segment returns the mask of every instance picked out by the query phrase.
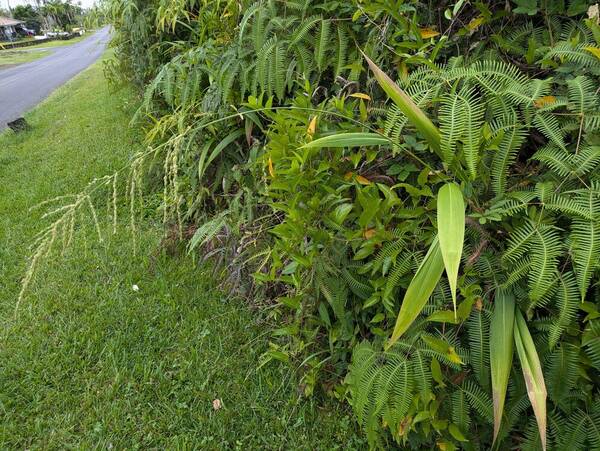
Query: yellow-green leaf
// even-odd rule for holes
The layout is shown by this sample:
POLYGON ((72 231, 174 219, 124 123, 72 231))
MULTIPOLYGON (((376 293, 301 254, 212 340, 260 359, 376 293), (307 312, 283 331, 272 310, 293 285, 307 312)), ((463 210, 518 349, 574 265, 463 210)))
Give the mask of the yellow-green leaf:
POLYGON ((415 274, 405 293, 399 314, 391 337, 386 347, 388 348, 393 345, 415 320, 424 307, 436 286, 442 274, 444 267, 442 256, 437 236, 432 243, 424 259, 415 274))
POLYGON ((438 193, 437 212, 439 245, 441 250, 443 260, 451 290, 455 315, 456 318, 456 296, 458 273, 463 247, 465 224, 465 206, 462 193, 458 185, 452 183, 448 183, 441 188, 438 193))
POLYGON ((463 364, 462 360, 456 352, 455 348, 445 341, 437 338, 426 335, 423 335, 422 338, 425 343, 433 350, 443 355, 450 361, 457 364, 463 364))
POLYGON ((585 51, 586 50, 591 53, 599 59, 600 59, 600 48, 596 47, 591 47, 585 47, 585 51))
POLYGON ((358 93, 353 93, 348 96, 352 97, 357 98, 369 101, 371 100, 371 97, 369 95, 362 93, 356 92, 358 93))
POLYGON ((420 108, 411 99, 404 91, 397 86, 395 82, 370 59, 363 53, 363 55, 367 61, 376 79, 382 88, 392 100, 406 116, 411 123, 420 131, 429 143, 433 150, 441 157, 441 149, 440 145, 441 139, 439 130, 420 108))
POLYGON ((515 301, 513 295, 502 290, 498 290, 496 294, 493 312, 490 325, 490 356, 493 402, 494 412, 494 443, 496 439, 500 428, 508 382, 513 360, 513 333, 514 323, 515 301))
POLYGON ((458 441, 463 442, 468 442, 468 440, 462 433, 458 427, 454 424, 450 424, 448 429, 449 429, 450 434, 458 441))
POLYGON ((534 343, 521 312, 517 309, 515 316, 514 336, 516 348, 518 353, 527 389, 527 393, 533 408, 536 418, 542 444, 543 451, 546 451, 546 425, 547 421, 546 416, 546 401, 547 393, 540 361, 534 343))
POLYGON ((484 21, 486 19, 482 16, 479 16, 479 17, 472 19, 467 25, 468 30, 472 31, 477 29, 484 21))
POLYGON ((384 136, 374 133, 341 133, 323 137, 310 142, 302 146, 301 148, 313 148, 336 147, 354 147, 390 144, 390 140, 384 136))

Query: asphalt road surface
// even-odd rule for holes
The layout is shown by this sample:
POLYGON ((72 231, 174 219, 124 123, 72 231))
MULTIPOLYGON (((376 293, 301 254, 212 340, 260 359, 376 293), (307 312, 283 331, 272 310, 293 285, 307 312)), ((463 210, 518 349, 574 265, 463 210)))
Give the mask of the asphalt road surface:
POLYGON ((4 129, 7 123, 20 117, 47 97, 50 93, 96 61, 103 53, 109 38, 109 30, 107 26, 91 36, 73 45, 52 49, 53 54, 38 60, 6 69, 0 69, 0 130, 4 129))

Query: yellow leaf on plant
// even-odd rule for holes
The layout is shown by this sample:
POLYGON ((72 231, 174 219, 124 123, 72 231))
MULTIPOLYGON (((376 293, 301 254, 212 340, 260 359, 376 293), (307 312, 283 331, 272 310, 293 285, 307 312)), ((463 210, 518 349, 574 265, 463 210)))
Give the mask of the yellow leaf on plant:
POLYGON ((475 305, 474 305, 477 310, 478 311, 482 311, 483 305, 483 303, 482 298, 478 297, 475 302, 475 305))
POLYGON ((272 159, 273 158, 269 157, 268 164, 268 168, 270 176, 273 178, 275 177, 275 173, 273 165, 272 159))
POLYGON ((364 238, 368 240, 369 239, 373 237, 376 233, 376 230, 374 229, 367 229, 369 230, 365 230, 363 233, 364 238))
POLYGON ((439 35, 441 34, 437 31, 430 28, 420 28, 419 31, 421 38, 426 39, 428 39, 439 35))
POLYGON ((599 59, 600 59, 600 48, 596 47, 585 47, 584 49, 591 53, 599 59))
POLYGON ((314 136, 314 135, 316 131, 317 120, 317 116, 315 115, 311 120, 308 127, 307 132, 310 137, 314 136))
POLYGON ((344 175, 344 179, 347 181, 349 180, 353 177, 353 173, 352 172, 348 172, 344 175))
POLYGON ((484 17, 480 16, 479 17, 472 19, 467 26, 467 28, 471 31, 475 30, 483 23, 484 19, 484 17))
POLYGON ((412 417, 408 416, 408 417, 403 418, 400 422, 398 426, 398 436, 401 437, 405 436, 410 430, 410 428, 412 424, 412 417))
POLYGON ((371 97, 366 94, 362 93, 354 93, 349 96, 352 97, 366 100, 370 101, 371 99, 371 97))
POLYGON ((359 184, 364 185, 370 185, 371 183, 371 181, 365 177, 360 175, 359 174, 356 178, 356 180, 359 184))
POLYGON ((557 100, 555 96, 543 96, 534 101, 534 106, 537 108, 541 108, 554 104, 557 100))

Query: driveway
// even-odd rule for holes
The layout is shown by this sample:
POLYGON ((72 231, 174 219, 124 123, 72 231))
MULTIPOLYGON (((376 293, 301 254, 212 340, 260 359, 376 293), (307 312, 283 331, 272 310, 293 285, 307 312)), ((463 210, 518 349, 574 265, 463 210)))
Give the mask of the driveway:
POLYGON ((4 129, 7 123, 21 116, 46 98, 50 93, 96 61, 103 53, 109 38, 109 28, 106 27, 80 42, 69 46, 54 48, 53 54, 35 61, 6 69, 0 69, 0 130, 4 129))

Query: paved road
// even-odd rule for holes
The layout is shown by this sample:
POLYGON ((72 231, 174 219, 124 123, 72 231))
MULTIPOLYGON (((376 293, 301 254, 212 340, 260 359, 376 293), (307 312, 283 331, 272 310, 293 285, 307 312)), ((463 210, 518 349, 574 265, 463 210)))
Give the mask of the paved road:
POLYGON ((51 55, 35 61, 6 69, 0 69, 0 130, 4 129, 7 123, 21 116, 47 97, 50 93, 97 60, 103 53, 109 38, 109 31, 108 27, 98 31, 93 35, 73 45, 55 48, 51 55))

